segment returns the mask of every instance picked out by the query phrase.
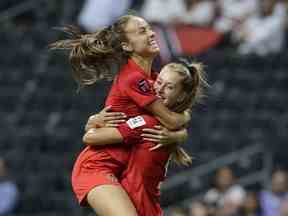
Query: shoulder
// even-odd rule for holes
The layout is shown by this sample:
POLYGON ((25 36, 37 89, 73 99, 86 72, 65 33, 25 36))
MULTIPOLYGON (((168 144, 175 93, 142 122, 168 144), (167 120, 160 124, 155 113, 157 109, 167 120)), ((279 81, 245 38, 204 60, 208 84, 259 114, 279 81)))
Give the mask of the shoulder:
POLYGON ((150 94, 154 91, 152 90, 153 88, 152 81, 149 80, 140 72, 135 71, 130 74, 126 76, 124 76, 118 80, 119 84, 119 85, 121 88, 122 89, 131 90, 135 91, 140 92, 143 94, 150 94))
POLYGON ((122 81, 130 82, 134 82, 135 80, 144 79, 145 79, 145 76, 139 71, 135 69, 128 70, 127 68, 127 70, 123 70, 119 75, 120 79, 122 79, 122 81))
POLYGON ((117 77, 117 81, 118 85, 120 85, 124 87, 128 85, 128 86, 135 85, 140 80, 145 79, 141 72, 140 72, 135 69, 123 68, 119 73, 117 77))

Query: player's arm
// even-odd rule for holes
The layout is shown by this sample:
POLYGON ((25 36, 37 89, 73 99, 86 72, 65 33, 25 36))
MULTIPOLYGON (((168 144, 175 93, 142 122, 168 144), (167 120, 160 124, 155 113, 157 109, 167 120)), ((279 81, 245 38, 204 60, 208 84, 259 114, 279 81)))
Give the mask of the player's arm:
POLYGON ((94 115, 90 116, 85 126, 85 133, 82 140, 86 145, 95 146, 104 145, 119 144, 124 142, 128 140, 129 134, 124 133, 122 129, 124 124, 126 118, 125 114, 117 112, 111 112, 111 107, 106 107, 94 115), (122 127, 116 128, 121 125, 122 127), (125 138, 123 138, 123 133, 124 135, 125 138))
MULTIPOLYGON (((151 141, 156 143, 156 147, 152 149, 160 148, 160 147, 183 142, 187 139, 188 135, 187 130, 183 129, 176 131, 170 131, 166 128, 161 126, 155 126, 155 128, 144 128, 142 136, 141 137, 142 130, 131 129, 126 123, 121 123, 118 128, 113 127, 93 128, 89 129, 83 136, 83 142, 87 145, 97 146, 98 145, 107 145, 125 143, 130 145, 143 139, 144 137, 144 140, 151 141)), ((100 117, 104 113, 99 113, 100 117)))
POLYGON ((108 107, 103 108, 100 112, 90 116, 85 126, 85 129, 86 133, 89 129, 93 128, 112 127, 117 127, 118 125, 119 124, 125 122, 126 115, 124 113, 120 112, 111 112, 111 106, 106 106, 108 107))
POLYGON ((85 144, 87 145, 94 146, 105 145, 118 144, 122 143, 123 139, 123 138, 121 134, 117 128, 91 128, 85 133, 82 139, 85 144))
POLYGON ((146 110, 147 110, 153 114, 160 122, 164 126, 170 130, 176 130, 181 128, 189 122, 191 118, 190 113, 188 110, 183 112, 184 113, 176 113, 171 111, 163 104, 161 100, 156 100, 154 101, 146 106, 145 105, 146 110))
POLYGON ((188 132, 186 128, 181 129, 176 131, 171 131, 164 127, 159 125, 158 125, 153 128, 145 128, 144 127, 143 132, 141 135, 143 138, 143 140, 150 141, 155 143, 158 145, 156 145, 149 150, 153 150, 166 146, 178 145, 185 142, 188 138, 188 132))
POLYGON ((135 77, 131 76, 121 82, 121 87, 126 94, 140 107, 145 109, 157 118, 160 122, 162 124, 170 130, 174 130, 182 128, 183 125, 187 124, 190 120, 190 116, 189 112, 178 113, 170 111, 163 103, 160 99, 156 97, 154 92, 153 92, 151 84, 146 80, 141 77, 135 77))
MULTIPOLYGON (((121 122, 117 116, 110 115, 108 119, 106 118, 107 112, 103 111, 95 115, 98 117, 89 120, 92 125, 98 125, 98 128, 92 127, 86 131, 82 139, 86 145, 95 146, 103 145, 120 144, 126 144, 130 145, 136 142, 138 142, 142 139, 140 135, 142 131, 137 130, 135 129, 131 129, 129 125, 125 121, 122 116, 121 122)), ((87 129, 89 124, 87 122, 86 129, 87 129)), ((108 113, 109 114, 112 114, 112 112, 108 113)))

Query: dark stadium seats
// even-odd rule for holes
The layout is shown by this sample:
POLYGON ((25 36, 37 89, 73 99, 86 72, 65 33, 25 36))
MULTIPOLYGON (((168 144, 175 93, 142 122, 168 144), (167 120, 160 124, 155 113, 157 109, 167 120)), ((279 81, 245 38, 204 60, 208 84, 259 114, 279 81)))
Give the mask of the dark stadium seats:
MULTIPOLYGON (((0 104, 1 129, 0 144, 0 153, 11 157, 13 172, 21 191, 20 203, 15 216, 36 216, 83 215, 72 194, 70 183, 70 175, 73 163, 77 155, 84 146, 81 141, 84 125, 89 115, 101 109, 109 87, 109 83, 100 83, 95 86, 76 94, 77 87, 71 76, 71 69, 64 55, 47 51, 47 44, 60 36, 51 29, 55 24, 59 25, 59 14, 55 12, 55 8, 61 9, 56 0, 50 8, 46 8, 46 13, 34 27, 25 31, 11 23, 0 29, 1 40, 0 104)), ((280 151, 287 152, 287 132, 288 120, 287 109, 288 75, 287 71, 288 61, 288 51, 284 52, 280 55, 263 58, 253 56, 239 57, 230 48, 220 50, 212 50, 206 54, 196 58, 205 63, 211 87, 203 105, 196 108, 192 115, 192 120, 189 126, 189 140, 184 146, 194 157, 194 166, 203 164, 218 156, 258 143, 275 148, 275 152, 280 151)), ((187 187, 198 185, 193 182, 189 185, 184 185, 177 191, 170 191, 162 200, 164 205, 186 198, 192 194, 187 194, 187 187)), ((167 175, 171 176, 184 169, 172 166, 167 175)), ((201 188, 209 184, 208 180, 203 182, 201 188)))
MULTIPOLYGON (((69 65, 52 60, 43 74, 31 73, 31 66, 16 69, 13 65, 5 65, 5 75, 1 74, 0 80, 2 84, 0 88, 1 112, 6 115, 6 119, 13 119, 13 115, 18 115, 16 122, 12 123, 19 133, 19 137, 8 147, 7 138, 1 136, 1 151, 5 149, 8 155, 14 155, 23 154, 16 161, 13 166, 19 175, 17 179, 23 195, 20 206, 17 211, 29 214, 53 211, 65 212, 72 208, 78 208, 72 197, 69 179, 72 166, 76 156, 80 149, 84 147, 81 140, 84 123, 88 116, 101 107, 106 94, 100 88, 108 89, 107 85, 101 85, 95 89, 86 90, 77 95, 75 91, 76 84, 71 80, 69 65), (44 193, 46 198, 38 199, 44 193), (34 201, 39 203, 33 206, 34 201)), ((185 146, 195 157, 195 164, 201 164, 212 158, 258 142, 263 142, 267 145, 274 145, 278 138, 282 144, 285 136, 279 132, 287 123, 287 116, 285 112, 287 105, 286 95, 287 89, 287 75, 285 69, 279 64, 275 65, 272 61, 265 62, 265 59, 246 58, 230 59, 226 51, 219 51, 218 55, 226 55, 225 60, 214 65, 213 56, 201 59, 207 65, 209 80, 211 87, 204 104, 197 108, 193 115, 189 131, 190 139, 185 146), (264 62, 267 66, 263 67, 264 62)), ((175 191, 171 199, 167 193, 162 203, 171 203, 175 198, 175 191)), ((169 172, 169 176, 182 169, 172 166, 169 172)), ((35 67, 38 62, 34 62, 35 67)))

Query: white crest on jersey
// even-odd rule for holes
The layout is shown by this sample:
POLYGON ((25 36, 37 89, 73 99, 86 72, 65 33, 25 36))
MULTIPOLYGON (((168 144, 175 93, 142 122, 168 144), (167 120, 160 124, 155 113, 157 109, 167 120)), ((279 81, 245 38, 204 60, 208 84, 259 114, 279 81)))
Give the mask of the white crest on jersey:
POLYGON ((128 120, 126 122, 131 129, 133 129, 139 127, 140 127, 146 124, 146 123, 143 117, 141 116, 137 116, 133 118, 131 118, 128 120))

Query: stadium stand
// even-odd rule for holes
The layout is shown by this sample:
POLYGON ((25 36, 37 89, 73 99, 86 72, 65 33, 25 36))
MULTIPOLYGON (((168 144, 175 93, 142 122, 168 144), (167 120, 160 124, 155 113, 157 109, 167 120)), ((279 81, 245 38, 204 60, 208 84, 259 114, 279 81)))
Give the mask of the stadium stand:
MULTIPOLYGON (((79 208, 72 194, 70 183, 70 175, 73 162, 77 154, 83 147, 81 140, 84 124, 89 115, 101 109, 110 83, 103 82, 77 94, 75 83, 71 80, 70 68, 63 54, 51 54, 47 49, 48 43, 58 37, 58 33, 50 29, 54 26, 68 22, 77 9, 78 2, 71 6, 69 1, 55 1, 43 1, 35 8, 27 8, 28 13, 26 23, 19 22, 20 18, 15 16, 10 16, 0 13, 0 20, 1 24, 0 35, 1 56, 0 61, 1 68, 0 79, 0 111, 1 121, 0 152, 10 159, 13 172, 20 190, 20 200, 14 216, 30 216, 87 215, 89 210, 79 208), (45 8, 45 12, 36 12, 39 7, 45 8), (65 11, 65 6, 69 7, 69 12, 65 11)), ((205 63, 211 87, 204 105, 200 106, 194 113, 189 128, 189 140, 184 146, 195 157, 193 166, 185 169, 172 166, 168 173, 169 179, 183 171, 192 174, 190 183, 186 185, 176 184, 167 191, 163 191, 162 205, 166 207, 182 201, 203 192, 205 185, 209 185, 214 168, 206 172, 204 178, 201 174, 193 176, 193 170, 224 155, 228 156, 233 152, 239 152, 248 147, 260 145, 262 150, 274 153, 274 163, 286 163, 285 159, 288 120, 287 109, 288 75, 287 71, 288 61, 288 52, 284 51, 280 54, 263 58, 252 56, 237 56, 233 49, 212 50, 195 58, 205 63)), ((245 176, 248 169, 246 160, 239 160, 239 154, 234 154, 233 162, 237 174, 245 176)), ((262 166, 260 162, 256 162, 254 171, 260 169, 257 165, 262 166)), ((255 160, 261 160, 261 156, 255 156, 255 160)))

